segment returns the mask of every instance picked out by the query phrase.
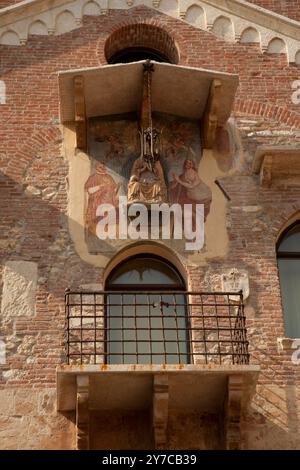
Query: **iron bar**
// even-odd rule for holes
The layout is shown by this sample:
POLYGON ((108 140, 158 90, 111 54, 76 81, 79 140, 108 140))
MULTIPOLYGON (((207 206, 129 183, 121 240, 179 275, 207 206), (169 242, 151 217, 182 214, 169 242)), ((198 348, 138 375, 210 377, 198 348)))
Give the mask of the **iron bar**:
POLYGON ((85 292, 67 290, 65 294, 66 328, 66 353, 68 364, 190 364, 249 364, 248 344, 242 293, 216 292, 148 291, 125 291, 85 292))

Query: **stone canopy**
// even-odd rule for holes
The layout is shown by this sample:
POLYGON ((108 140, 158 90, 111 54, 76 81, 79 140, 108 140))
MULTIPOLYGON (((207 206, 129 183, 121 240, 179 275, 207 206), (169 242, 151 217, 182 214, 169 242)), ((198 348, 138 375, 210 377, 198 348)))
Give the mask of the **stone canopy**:
MULTIPOLYGON (((230 116, 239 81, 238 75, 213 71, 202 69, 154 62, 151 97, 153 111, 165 113, 190 119, 202 120, 207 143, 206 147, 210 149, 213 139, 213 129, 224 126, 230 116)), ((145 61, 126 64, 107 65, 102 67, 81 69, 59 72, 60 106, 62 124, 75 121, 84 122, 86 118, 136 112, 140 109, 142 93, 142 87, 143 65, 145 61)))

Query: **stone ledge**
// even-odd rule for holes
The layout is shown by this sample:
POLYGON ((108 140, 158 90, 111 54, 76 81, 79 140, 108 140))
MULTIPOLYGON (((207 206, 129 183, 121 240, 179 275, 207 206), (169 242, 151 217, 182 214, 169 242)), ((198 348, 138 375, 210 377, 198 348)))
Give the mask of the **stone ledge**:
POLYGON ((285 338, 279 337, 281 338, 277 338, 277 349, 279 353, 290 352, 297 350, 300 346, 300 339, 298 338, 285 338), (296 343, 297 341, 297 345, 296 343))
POLYGON ((100 364, 98 365, 65 365, 57 367, 57 409, 63 411, 75 409, 76 395, 76 383, 77 377, 82 375, 90 377, 91 396, 90 401, 91 409, 112 409, 116 408, 133 409, 142 409, 149 405, 150 395, 152 395, 152 384, 154 376, 163 375, 168 377, 170 388, 170 408, 184 408, 188 407, 207 410, 218 408, 223 403, 226 384, 229 376, 243 375, 245 383, 245 403, 249 401, 254 392, 260 369, 258 365, 226 365, 208 364, 190 365, 112 365, 100 364), (128 393, 124 396, 123 389, 126 389, 128 393))
POLYGON ((284 146, 271 146, 266 145, 262 146, 259 146, 256 151, 253 163, 252 170, 254 174, 259 174, 261 186, 266 187, 270 187, 273 180, 293 178, 296 176, 300 176, 300 146, 296 145, 284 146))

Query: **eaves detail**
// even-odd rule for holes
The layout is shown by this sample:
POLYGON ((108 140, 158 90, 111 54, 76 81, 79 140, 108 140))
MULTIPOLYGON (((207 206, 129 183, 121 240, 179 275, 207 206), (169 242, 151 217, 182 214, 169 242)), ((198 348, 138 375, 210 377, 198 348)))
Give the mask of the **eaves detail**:
POLYGON ((279 54, 283 53, 287 54, 289 62, 300 65, 300 23, 242 0, 72 0, 52 0, 50 7, 48 0, 26 0, 0 10, 0 44, 13 46, 26 44, 29 35, 60 35, 81 27, 83 15, 106 15, 109 10, 120 9, 126 10, 141 5, 156 9, 168 15, 191 24, 195 27, 212 33, 226 41, 237 43, 259 43, 262 52, 279 54))

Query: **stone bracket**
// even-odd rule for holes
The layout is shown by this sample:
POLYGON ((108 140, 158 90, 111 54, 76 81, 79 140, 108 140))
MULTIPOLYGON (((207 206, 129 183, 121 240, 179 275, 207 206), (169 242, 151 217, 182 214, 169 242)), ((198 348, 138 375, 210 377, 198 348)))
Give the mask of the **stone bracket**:
POLYGON ((89 434, 90 436, 89 427, 89 375, 78 375, 76 379, 77 384, 76 405, 76 427, 77 449, 80 450, 89 450, 89 434))
POLYGON ((76 147, 82 150, 86 150, 87 146, 87 133, 86 112, 84 92, 84 77, 80 75, 81 76, 75 76, 73 80, 74 88, 74 107, 75 117, 76 139, 76 147))
POLYGON ((266 155, 264 159, 264 163, 261 168, 260 177, 260 182, 262 187, 267 187, 268 189, 271 185, 272 181, 272 165, 273 159, 272 155, 266 155))
POLYGON ((202 120, 202 136, 204 148, 209 149, 213 147, 214 142, 218 125, 218 112, 221 101, 222 87, 222 82, 218 79, 214 79, 211 84, 210 90, 204 113, 202 120))
POLYGON ((169 390, 168 375, 156 374, 153 378, 153 408, 152 412, 153 426, 155 445, 155 449, 161 449, 165 447, 167 440, 168 411, 169 403, 169 390))
POLYGON ((228 382, 227 395, 225 400, 224 415, 225 438, 226 442, 226 450, 237 450, 241 449, 241 425, 242 405, 242 401, 244 389, 244 379, 242 375, 230 375, 228 378, 228 382))
POLYGON ((280 145, 274 146, 262 145, 257 148, 253 163, 253 173, 260 176, 260 183, 263 188, 270 188, 274 180, 288 181, 290 177, 293 179, 293 184, 297 184, 294 180, 299 177, 300 173, 300 145, 280 145))

